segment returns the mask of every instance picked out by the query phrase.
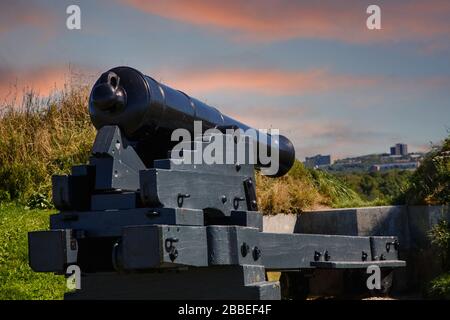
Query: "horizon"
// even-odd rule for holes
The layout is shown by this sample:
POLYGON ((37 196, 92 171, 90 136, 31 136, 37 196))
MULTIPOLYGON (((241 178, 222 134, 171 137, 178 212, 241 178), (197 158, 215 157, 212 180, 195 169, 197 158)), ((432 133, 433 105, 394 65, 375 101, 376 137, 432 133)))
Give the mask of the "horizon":
POLYGON ((140 0, 90 1, 6 1, 0 13, 0 100, 7 98, 14 86, 35 88, 42 96, 48 95, 54 87, 61 88, 66 80, 68 64, 92 83, 100 73, 118 65, 129 65, 158 80, 218 108, 222 112, 256 128, 277 128, 293 142, 298 160, 318 154, 331 154, 336 160, 366 154, 388 153, 390 146, 403 140, 412 152, 427 152, 431 141, 436 144, 448 136, 450 121, 450 3, 444 0, 422 1, 377 1, 382 13, 382 30, 367 30, 366 25, 366 9, 370 2, 360 1, 308 3, 304 1, 290 2, 250 1, 245 4, 234 1, 190 1, 188 5, 179 1, 155 1, 150 4, 140 0), (76 3, 81 9, 81 30, 67 30, 66 25, 66 7, 76 3))

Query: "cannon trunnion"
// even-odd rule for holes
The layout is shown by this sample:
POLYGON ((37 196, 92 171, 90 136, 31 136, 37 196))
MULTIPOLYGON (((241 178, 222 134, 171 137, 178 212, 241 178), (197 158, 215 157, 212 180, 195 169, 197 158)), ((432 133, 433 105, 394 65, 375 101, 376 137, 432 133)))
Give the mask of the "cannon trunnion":
MULTIPOLYGON (((210 127, 232 126, 244 129, 245 125, 223 115, 216 110, 179 92, 162 85, 132 69, 123 67, 113 69, 102 75, 94 87, 90 101, 91 117, 98 130, 89 163, 73 167, 70 176, 53 176, 53 202, 60 212, 50 217, 50 230, 29 232, 29 260, 33 271, 66 274, 68 266, 77 265, 82 273, 80 289, 65 295, 69 299, 280 299, 280 283, 266 280, 266 270, 279 270, 295 275, 291 280, 310 274, 318 269, 364 270, 368 265, 377 265, 385 270, 403 266, 406 262, 398 260, 398 242, 395 237, 363 237, 309 234, 282 234, 262 232, 263 221, 257 205, 254 171, 255 165, 236 160, 227 164, 192 164, 184 158, 218 141, 224 142, 234 139, 226 133, 204 135, 186 143, 181 158, 166 157, 172 146, 165 138, 178 126, 188 129, 192 121, 198 119, 206 121, 210 127)), ((292 166, 294 153, 292 144, 284 137, 277 140, 280 150, 280 171, 275 175, 282 175, 292 166)), ((291 292, 297 286, 305 286, 304 280, 289 283, 291 292)), ((256 141, 260 148, 263 141, 256 141)))

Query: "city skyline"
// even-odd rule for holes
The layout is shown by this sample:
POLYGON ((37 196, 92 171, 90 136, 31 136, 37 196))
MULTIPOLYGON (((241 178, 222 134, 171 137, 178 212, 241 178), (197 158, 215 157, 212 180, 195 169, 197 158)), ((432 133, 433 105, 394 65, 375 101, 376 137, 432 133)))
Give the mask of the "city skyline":
POLYGON ((367 6, 374 3, 363 1, 324 1, 319 3, 302 1, 208 1, 146 1, 132 0, 98 1, 13 1, 5 0, 0 13, 0 99, 7 99, 14 91, 14 87, 31 86, 45 96, 56 86, 60 88, 68 77, 68 65, 89 84, 102 72, 117 65, 129 65, 216 107, 226 114, 258 128, 278 128, 294 142, 299 160, 317 154, 332 154, 339 158, 364 154, 388 152, 389 147, 400 141, 407 143, 411 152, 428 150, 430 141, 435 143, 447 136, 450 123, 450 4, 446 1, 376 1, 382 12, 382 30, 366 29, 367 6), (82 16, 81 30, 67 30, 66 25, 66 7, 72 4, 80 5, 82 16))

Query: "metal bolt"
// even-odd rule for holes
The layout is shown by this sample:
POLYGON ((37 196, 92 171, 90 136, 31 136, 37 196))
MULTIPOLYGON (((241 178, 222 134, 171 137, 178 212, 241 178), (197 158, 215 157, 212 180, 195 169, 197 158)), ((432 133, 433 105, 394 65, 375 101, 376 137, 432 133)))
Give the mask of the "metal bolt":
POLYGON ((319 261, 321 256, 321 253, 317 251, 315 251, 314 256, 314 261, 319 261))
POLYGON ((236 196, 238 197, 234 197, 233 204, 234 209, 238 209, 239 207, 239 205, 241 201, 245 201, 245 198, 244 197, 240 197, 236 196))
POLYGON ((178 193, 177 198, 177 203, 179 207, 182 207, 183 203, 185 198, 189 198, 190 196, 191 195, 187 193, 185 194, 178 193))
POLYGON ((165 241, 165 248, 167 252, 168 250, 170 260, 173 262, 178 256, 178 251, 174 245, 174 243, 178 242, 179 240, 178 238, 170 237, 172 238, 167 238, 165 241))
POLYGON ((146 216, 150 218, 157 216, 159 216, 160 213, 158 211, 150 210, 150 211, 146 213, 146 216))
POLYGON ((368 257, 368 254, 366 252, 362 251, 362 261, 366 261, 368 257))
POLYGON ((255 261, 259 259, 261 255, 261 251, 256 245, 253 250, 253 258, 255 261))
POLYGON ((386 251, 389 252, 392 245, 397 252, 399 248, 399 241, 397 239, 391 242, 387 242, 386 245, 386 251))
POLYGON ((241 254, 244 258, 247 255, 250 249, 250 248, 248 244, 244 242, 241 246, 241 254))
POLYGON ((170 258, 172 262, 178 257, 178 251, 174 246, 173 248, 169 254, 169 258, 170 258))
POLYGON ((222 203, 226 203, 227 201, 227 197, 224 195, 222 195, 221 199, 222 203))

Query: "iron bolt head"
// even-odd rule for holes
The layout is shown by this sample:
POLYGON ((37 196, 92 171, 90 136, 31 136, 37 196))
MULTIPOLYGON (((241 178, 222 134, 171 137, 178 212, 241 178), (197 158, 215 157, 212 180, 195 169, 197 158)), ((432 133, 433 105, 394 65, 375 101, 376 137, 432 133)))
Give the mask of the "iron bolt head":
POLYGON ((255 261, 259 259, 261 255, 261 251, 256 245, 253 250, 253 258, 255 261))
POLYGON ((250 248, 248 244, 244 242, 241 246, 241 254, 244 258, 247 255, 250 250, 250 248))

